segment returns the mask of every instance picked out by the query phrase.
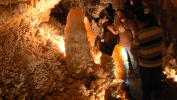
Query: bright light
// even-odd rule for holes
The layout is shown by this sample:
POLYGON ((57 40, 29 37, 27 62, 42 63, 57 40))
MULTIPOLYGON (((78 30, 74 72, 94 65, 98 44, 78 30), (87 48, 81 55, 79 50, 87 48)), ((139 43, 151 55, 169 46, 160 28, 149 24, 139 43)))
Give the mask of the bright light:
POLYGON ((126 53, 124 49, 122 49, 124 48, 120 49, 121 56, 124 61, 127 61, 128 59, 127 53, 126 53))
POLYGON ((59 37, 58 44, 58 45, 60 49, 64 54, 65 57, 65 43, 63 37, 59 37))
POLYGON ((51 31, 49 27, 48 31, 44 31, 41 27, 39 31, 40 31, 40 34, 43 38, 47 40, 48 39, 49 39, 55 44, 53 45, 57 44, 58 47, 61 52, 64 53, 64 57, 65 55, 65 44, 64 40, 62 36, 52 35, 51 36, 50 31, 51 31))
POLYGON ((41 32, 39 33, 44 33, 44 31, 41 27, 39 31, 41 32))
POLYGON ((94 58, 94 62, 97 64, 100 64, 100 58, 102 54, 101 52, 96 52, 98 53, 93 54, 94 58))
POLYGON ((91 49, 92 56, 94 60, 94 61, 96 64, 100 64, 100 58, 102 54, 101 52, 96 49, 94 49, 95 41, 95 37, 91 26, 87 17, 84 18, 85 27, 87 31, 87 37, 91 47, 93 47, 93 49, 91 49))
POLYGON ((176 83, 177 81, 177 75, 175 75, 174 80, 176 83))
POLYGON ((134 3, 133 0, 130 0, 131 5, 135 4, 134 3))
POLYGON ((116 99, 117 98, 121 98, 121 95, 117 95, 116 99))
POLYGON ((163 74, 166 74, 165 70, 164 72, 163 70, 163 74))
POLYGON ((40 8, 40 12, 44 12, 44 9, 42 8, 40 8))
POLYGON ((47 1, 45 0, 41 0, 40 3, 34 4, 36 5, 36 9, 37 9, 41 12, 47 11, 47 9, 55 7, 53 6, 55 5, 60 1, 56 0, 47 1))
POLYGON ((39 31, 40 31, 40 36, 41 34, 43 38, 48 39, 50 38, 50 33, 49 32, 45 32, 41 27, 39 31))

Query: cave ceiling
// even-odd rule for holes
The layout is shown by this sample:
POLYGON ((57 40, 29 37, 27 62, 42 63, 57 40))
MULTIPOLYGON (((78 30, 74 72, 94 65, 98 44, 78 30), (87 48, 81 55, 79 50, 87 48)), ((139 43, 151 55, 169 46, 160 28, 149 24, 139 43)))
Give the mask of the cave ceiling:
MULTIPOLYGON (((8 31, 19 27, 23 25, 21 23, 31 24, 32 27, 37 26, 41 23, 49 21, 50 17, 50 16, 54 17, 64 25, 66 24, 66 18, 68 13, 71 8, 80 7, 84 13, 88 18, 90 21, 99 17, 100 12, 111 4, 113 8, 114 9, 123 8, 126 0, 57 0, 53 1, 49 0, 1 0, 0 3, 0 36, 4 36, 10 32, 8 31)), ((147 2, 150 6, 159 6, 164 7, 161 9, 169 9, 171 5, 175 11, 177 3, 176 0, 163 0, 165 1, 159 0, 155 0, 152 2, 149 0, 143 0, 143 2, 147 2)), ((172 15, 172 20, 176 20, 177 16, 177 15, 173 14, 172 15)), ((156 13, 158 17, 161 11, 156 13)), ((134 0, 134 2, 138 1, 142 1, 140 0, 134 0)), ((154 7, 153 9, 152 7, 153 10, 155 11, 154 7)), ((168 10, 171 11, 171 10, 172 9, 168 10)))

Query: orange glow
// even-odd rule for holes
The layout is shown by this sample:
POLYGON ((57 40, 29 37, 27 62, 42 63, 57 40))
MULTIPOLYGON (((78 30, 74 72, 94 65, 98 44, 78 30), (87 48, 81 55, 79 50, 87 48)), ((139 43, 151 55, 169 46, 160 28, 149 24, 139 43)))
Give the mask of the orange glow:
MULTIPOLYGON (((53 35, 49 34, 51 33, 47 31, 46 33, 41 27, 40 31, 40 35, 46 40, 49 39, 55 44, 56 44, 61 52, 64 53, 64 57, 65 55, 65 44, 64 40, 62 36, 53 35)), ((50 28, 49 27, 49 29, 50 29, 50 28)))
POLYGON ((65 43, 63 37, 59 36, 58 35, 58 40, 56 41, 55 39, 54 41, 58 42, 58 46, 60 50, 60 51, 64 53, 64 57, 66 55, 65 52, 65 43))
POLYGON ((116 67, 115 70, 116 79, 119 80, 120 79, 125 80, 126 78, 126 67, 128 63, 128 61, 126 60, 128 60, 126 52, 125 52, 123 47, 117 44, 114 48, 112 56, 114 59, 114 63, 116 67))
POLYGON ((96 64, 100 64, 100 58, 102 55, 102 53, 100 52, 98 52, 94 54, 93 53, 94 61, 96 64))
MULTIPOLYGON (((49 1, 43 0, 41 0, 40 3, 36 2, 33 3, 34 8, 35 8, 41 12, 47 11, 49 7, 50 8, 54 8, 52 7, 60 1, 54 0, 49 1)), ((36 1, 37 0, 35 0, 35 1, 36 1)))
POLYGON ((92 29, 88 19, 86 16, 84 19, 85 27, 87 31, 87 34, 88 40, 90 44, 91 50, 91 54, 93 58, 95 63, 98 64, 100 64, 100 58, 102 54, 101 52, 96 49, 95 48, 94 44, 95 46, 95 37, 92 29))
POLYGON ((174 81, 177 82, 177 75, 175 75, 174 81))
POLYGON ((87 32, 88 41, 89 41, 91 46, 93 47, 94 46, 95 38, 93 31, 90 25, 89 21, 87 17, 84 18, 85 25, 87 32))

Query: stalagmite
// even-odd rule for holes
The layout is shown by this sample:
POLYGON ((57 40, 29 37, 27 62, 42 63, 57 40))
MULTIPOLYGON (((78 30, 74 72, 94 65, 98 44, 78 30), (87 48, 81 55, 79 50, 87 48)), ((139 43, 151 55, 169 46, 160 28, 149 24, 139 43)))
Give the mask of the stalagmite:
POLYGON ((115 75, 117 80, 122 79, 120 80, 125 80, 126 76, 126 72, 129 70, 127 68, 129 67, 128 62, 127 56, 125 52, 123 47, 117 44, 114 49, 113 52, 112 57, 114 58, 114 62, 116 67, 115 70, 115 74, 117 75, 115 75))
POLYGON ((86 16, 84 19, 85 25, 87 32, 87 36, 91 46, 94 46, 95 38, 94 34, 88 19, 86 16))
POLYGON ((71 9, 69 13, 67 18, 67 22, 66 26, 64 30, 66 35, 65 40, 66 54, 66 58, 67 66, 68 70, 73 77, 84 77, 86 75, 85 72, 91 59, 90 53, 89 49, 90 51, 89 43, 87 37, 87 32, 85 26, 84 19, 84 15, 80 8, 74 8, 76 9, 71 9))

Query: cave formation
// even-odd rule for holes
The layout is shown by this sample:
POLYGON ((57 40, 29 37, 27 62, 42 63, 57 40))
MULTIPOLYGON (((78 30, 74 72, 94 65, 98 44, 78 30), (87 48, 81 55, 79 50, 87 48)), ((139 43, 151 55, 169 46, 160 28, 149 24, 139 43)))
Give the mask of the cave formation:
MULTIPOLYGON (((119 8, 124 8, 124 6, 128 0, 1 0, 0 3, 0 99, 4 100, 76 100, 123 100, 129 98, 125 90, 119 91, 119 98, 111 98, 109 94, 106 91, 111 84, 109 80, 113 74, 112 70, 114 66, 113 59, 110 55, 110 51, 105 48, 101 48, 95 49, 94 45, 97 35, 101 38, 107 37, 105 34, 104 24, 114 23, 114 12, 119 8), (69 24, 68 20, 70 11, 74 9, 79 9, 80 13, 76 12, 77 16, 74 14, 69 17, 74 21, 69 24), (69 26, 70 32, 66 31, 69 26), (71 30, 73 26, 75 30, 71 30), (73 16, 76 20, 72 19, 73 16)), ((164 70, 168 73, 167 77, 170 79, 165 80, 163 94, 163 100, 175 100, 177 97, 175 96, 177 85, 175 82, 176 76, 176 64, 175 62, 177 58, 176 47, 177 49, 176 37, 177 13, 175 13, 177 10, 177 2, 174 0, 142 0, 142 5, 145 1, 149 6, 150 10, 155 14, 164 31, 164 60, 163 64, 164 70)), ((115 45, 115 42, 109 42, 117 39, 112 35, 108 35, 111 37, 107 40, 109 46, 115 45)), ((141 0, 134 0, 134 3, 138 5, 141 0)), ((124 74, 122 74, 118 77, 124 79, 124 74)), ((124 87, 125 83, 120 85, 124 87)))

